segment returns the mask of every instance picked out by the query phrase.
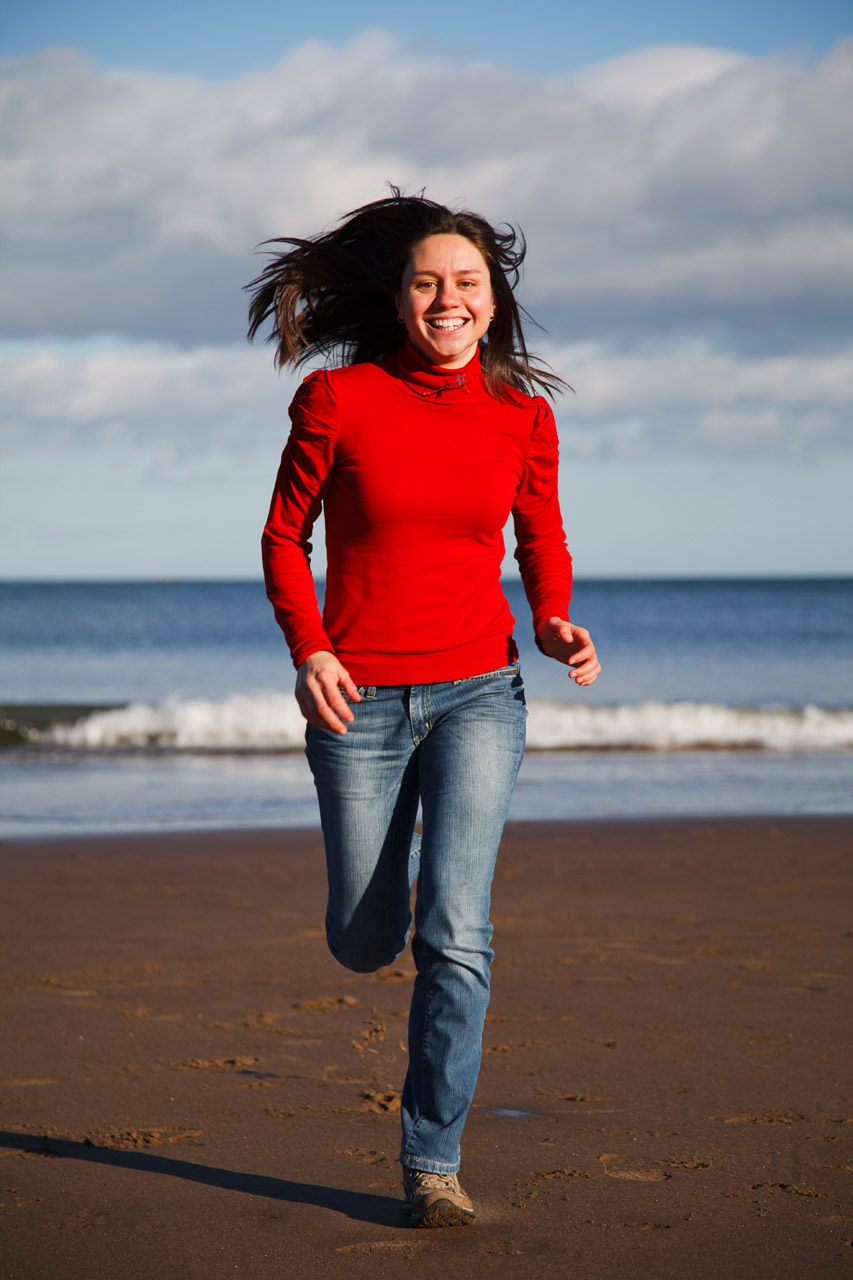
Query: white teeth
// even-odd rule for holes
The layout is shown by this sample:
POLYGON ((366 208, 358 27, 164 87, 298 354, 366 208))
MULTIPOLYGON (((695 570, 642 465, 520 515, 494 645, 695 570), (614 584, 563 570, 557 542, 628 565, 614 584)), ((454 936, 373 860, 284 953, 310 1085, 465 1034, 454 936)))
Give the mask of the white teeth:
POLYGON ((466 322, 461 319, 454 319, 444 320, 436 319, 429 321, 431 327, 447 331, 454 331, 461 327, 466 322))

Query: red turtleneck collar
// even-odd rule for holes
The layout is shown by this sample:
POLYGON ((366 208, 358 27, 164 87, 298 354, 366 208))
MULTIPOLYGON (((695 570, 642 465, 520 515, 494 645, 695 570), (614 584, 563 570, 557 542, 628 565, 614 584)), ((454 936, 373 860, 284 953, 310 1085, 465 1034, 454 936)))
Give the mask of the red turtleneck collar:
POLYGON ((428 363, 408 337, 405 345, 393 360, 388 362, 390 372, 401 379, 415 393, 427 400, 438 400, 445 403, 462 401, 473 391, 480 388, 482 380, 480 360, 478 350, 466 365, 453 369, 428 363))

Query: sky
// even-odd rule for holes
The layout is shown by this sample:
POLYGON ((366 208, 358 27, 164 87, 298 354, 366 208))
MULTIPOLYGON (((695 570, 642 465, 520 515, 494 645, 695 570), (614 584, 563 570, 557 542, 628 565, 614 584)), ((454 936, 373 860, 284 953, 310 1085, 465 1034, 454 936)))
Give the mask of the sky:
POLYGON ((469 3, 450 11, 439 30, 424 7, 382 3, 151 3, 145 6, 35 2, 1 18, 0 65, 0 577, 49 579, 257 577, 259 538, 299 376, 276 373, 265 344, 247 345, 244 286, 263 265, 257 247, 266 237, 317 233, 353 207, 386 194, 388 182, 521 226, 530 245, 520 297, 537 322, 528 341, 575 389, 555 404, 561 444, 561 501, 578 576, 853 573, 853 306, 853 142, 853 23, 847 3, 679 3, 469 3))

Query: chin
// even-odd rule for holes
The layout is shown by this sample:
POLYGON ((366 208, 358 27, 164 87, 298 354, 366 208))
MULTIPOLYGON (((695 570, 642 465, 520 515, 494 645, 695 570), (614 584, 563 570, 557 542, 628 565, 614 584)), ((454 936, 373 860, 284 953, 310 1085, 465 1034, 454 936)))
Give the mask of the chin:
POLYGON ((467 342, 450 345, 440 344, 433 341, 422 340, 417 344, 423 355, 432 363, 440 365, 451 361, 463 364, 468 362, 473 355, 477 346, 467 342))

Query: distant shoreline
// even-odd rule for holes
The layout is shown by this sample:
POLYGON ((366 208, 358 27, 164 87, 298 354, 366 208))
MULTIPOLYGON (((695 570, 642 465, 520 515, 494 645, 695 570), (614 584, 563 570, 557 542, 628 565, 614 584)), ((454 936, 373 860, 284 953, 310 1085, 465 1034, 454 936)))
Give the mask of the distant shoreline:
MULTIPOLYGON (((835 582, 853 582, 853 572, 827 574, 821 570, 810 573, 789 574, 777 572, 721 573, 688 575, 680 574, 575 574, 575 584, 598 583, 616 584, 647 583, 676 584, 685 583, 770 582, 776 583, 835 582)), ((58 578, 26 578, 6 577, 0 578, 0 586, 156 586, 257 585, 263 588, 263 580, 260 576, 238 577, 177 577, 153 575, 149 576, 124 578, 105 577, 58 578)), ((504 573, 501 580, 520 582, 520 576, 515 573, 504 573)), ((314 580, 317 585, 325 585, 325 577, 317 576, 314 580)))

